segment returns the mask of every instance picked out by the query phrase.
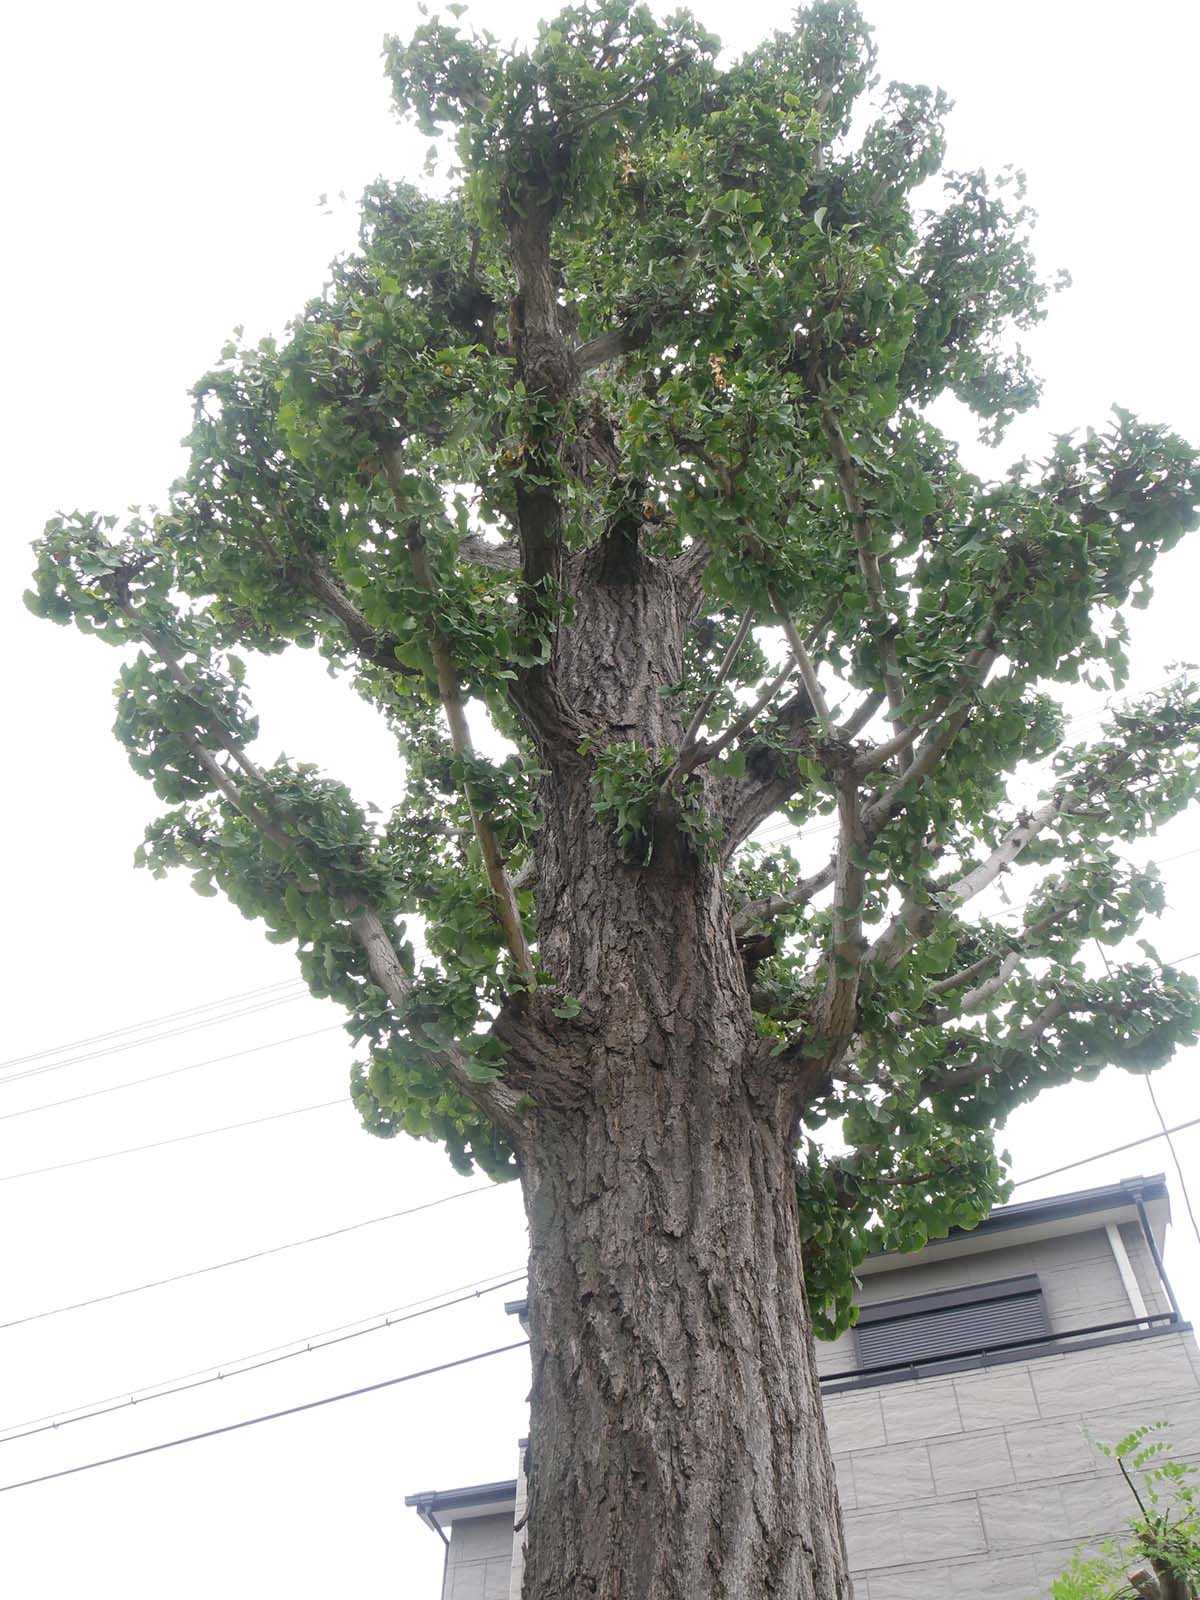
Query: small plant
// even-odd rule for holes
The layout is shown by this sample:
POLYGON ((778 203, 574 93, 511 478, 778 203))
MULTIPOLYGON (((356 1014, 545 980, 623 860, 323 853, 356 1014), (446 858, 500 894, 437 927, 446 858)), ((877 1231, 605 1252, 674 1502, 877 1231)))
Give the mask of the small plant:
POLYGON ((1071 1565, 1051 1587, 1051 1600, 1197 1600, 1200 1595, 1200 1489, 1191 1481, 1197 1469, 1183 1462, 1165 1459, 1167 1440, 1153 1437, 1167 1426, 1161 1422, 1138 1428, 1114 1445, 1097 1444, 1102 1453, 1116 1461, 1138 1510, 1130 1522, 1127 1535, 1106 1540, 1096 1555, 1088 1558, 1078 1551, 1071 1565))

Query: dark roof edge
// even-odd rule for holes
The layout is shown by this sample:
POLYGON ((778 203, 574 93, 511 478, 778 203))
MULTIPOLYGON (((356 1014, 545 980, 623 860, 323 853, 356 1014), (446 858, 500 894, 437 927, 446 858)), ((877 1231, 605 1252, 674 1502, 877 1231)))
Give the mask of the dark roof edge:
MULTIPOLYGON (((946 1238, 965 1238, 1027 1225, 1032 1221, 1064 1220, 1111 1208, 1114 1203, 1134 1204, 1139 1197, 1145 1202, 1169 1198, 1165 1177, 1162 1173, 1149 1176, 1126 1179, 1117 1183, 1065 1194, 1023 1201, 997 1208, 972 1229, 952 1228, 946 1238)), ((944 1241, 930 1240, 931 1246, 944 1241)))
POLYGON ((517 1484, 515 1478, 490 1483, 439 1491, 424 1491, 405 1497, 405 1506, 416 1508, 421 1515, 430 1512, 438 1514, 468 1510, 497 1501, 512 1499, 515 1505, 517 1484))

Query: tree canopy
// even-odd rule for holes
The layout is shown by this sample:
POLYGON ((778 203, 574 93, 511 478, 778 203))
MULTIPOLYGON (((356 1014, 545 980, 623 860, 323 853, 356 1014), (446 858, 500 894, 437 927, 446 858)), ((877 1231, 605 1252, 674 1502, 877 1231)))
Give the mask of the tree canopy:
POLYGON ((1096 738, 1070 740, 1058 694, 1077 682, 1118 691, 1126 679, 1126 606, 1149 602, 1154 561, 1196 525, 1200 460, 1187 442, 1122 410, 987 479, 972 473, 930 408, 953 396, 993 444, 1040 393, 1019 336, 1046 314, 1051 288, 1035 267, 1020 175, 944 171, 944 95, 875 78, 871 36, 853 4, 822 0, 738 62, 684 11, 662 21, 629 0, 597 0, 563 10, 527 50, 509 50, 449 12, 385 51, 397 107, 432 137, 428 188, 381 180, 363 196, 360 242, 279 339, 229 344, 196 386, 190 466, 161 511, 57 516, 40 539, 32 609, 119 650, 116 733, 165 806, 137 854, 155 875, 180 867, 295 949, 311 991, 340 1001, 369 1053, 351 1088, 369 1131, 441 1139, 456 1167, 506 1178, 536 1077, 513 1058, 560 1047, 595 1011, 540 954, 537 842, 548 786, 580 770, 630 869, 647 871, 666 847, 721 865, 763 1057, 795 1085, 798 1196, 814 1320, 829 1335, 847 1325, 852 1268, 873 1244, 907 1248, 982 1217, 1006 1190, 993 1136, 1011 1110, 1046 1087, 1117 1066, 1147 1073, 1200 1035, 1200 988, 1145 950, 1096 977, 1088 945, 1125 946, 1163 902, 1161 882, 1120 855, 1195 797, 1200 698, 1187 672, 1146 699, 1114 708, 1096 738), (303 760, 265 760, 246 684, 255 653, 312 649, 385 719, 405 768, 405 798, 385 816, 303 760), (627 629, 643 628, 637 561, 667 572, 689 609, 681 657, 650 648, 638 716, 623 725, 588 712, 557 669, 561 645, 602 577, 627 629), (797 827, 833 820, 829 862, 805 876, 796 852, 755 835, 778 814, 797 827), (975 912, 971 903, 1017 863, 1041 869, 1018 922, 975 912), (1036 803, 1012 796, 1022 768, 1049 775, 1036 803), (832 1125, 843 1154, 813 1137, 832 1125))

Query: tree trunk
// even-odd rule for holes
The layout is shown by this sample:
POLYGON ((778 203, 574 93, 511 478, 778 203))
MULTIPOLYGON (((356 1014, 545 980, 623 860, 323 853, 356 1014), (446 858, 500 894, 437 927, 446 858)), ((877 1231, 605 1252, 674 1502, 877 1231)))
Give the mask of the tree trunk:
POLYGON ((846 1600, 850 1594, 832 1466, 825 1435, 803 1290, 789 1154, 733 1073, 682 1052, 671 1067, 606 1049, 595 1100, 570 1128, 561 1125, 525 1176, 531 1238, 530 1315, 533 1378, 525 1600, 846 1600))
MULTIPOLYGON (((804 1293, 791 1152, 792 1096, 774 1079, 754 1030, 746 982, 717 865, 698 857, 668 817, 657 827, 649 864, 624 861, 607 819, 595 815, 589 775, 582 771, 548 783, 538 851, 539 945, 543 962, 562 988, 581 1000, 577 1049, 563 1065, 561 1093, 537 1096, 536 1127, 519 1152, 531 1241, 529 1293, 533 1383, 524 1600, 847 1600, 850 1590, 804 1293)), ((675 738, 653 684, 672 681, 670 659, 647 663, 647 649, 671 658, 683 633, 669 591, 635 556, 639 618, 602 583, 577 589, 586 611, 563 636, 561 667, 585 713, 654 747, 675 738), (623 646, 632 638, 646 642, 636 656, 623 646)))

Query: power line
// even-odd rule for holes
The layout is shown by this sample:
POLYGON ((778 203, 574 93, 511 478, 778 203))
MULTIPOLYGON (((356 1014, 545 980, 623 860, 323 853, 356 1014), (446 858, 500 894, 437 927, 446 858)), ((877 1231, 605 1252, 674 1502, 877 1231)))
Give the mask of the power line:
MULTIPOLYGON (((520 1273, 495 1283, 488 1279, 476 1280, 473 1284, 458 1286, 471 1291, 460 1295, 454 1289, 441 1292, 458 1296, 449 1300, 433 1296, 398 1307, 387 1313, 379 1314, 365 1327, 358 1324, 345 1324, 307 1337, 302 1346, 298 1339, 239 1357, 223 1364, 219 1370, 211 1366, 197 1369, 176 1379, 169 1379, 131 1391, 122 1391, 120 1397, 112 1396, 102 1401, 84 1404, 90 1408, 76 1408, 70 1413, 59 1412, 11 1425, 1 1430, 5 1436, 0 1443, 8 1443, 46 1431, 53 1431, 76 1422, 83 1421, 190 1390, 267 1367, 295 1357, 351 1340, 373 1332, 462 1304, 523 1280, 526 1274, 520 1273), (438 1298, 439 1304, 427 1305, 428 1300, 438 1298), (480 1289, 480 1283, 488 1286, 480 1289), (408 1315, 396 1315, 405 1311, 408 1315), (411 1310, 415 1306, 423 1309, 411 1310)), ((4 1328, 93 1304, 207 1272, 238 1264, 280 1251, 325 1239, 379 1222, 391 1220, 439 1205, 453 1199, 499 1187, 499 1185, 487 1185, 458 1195, 448 1196, 384 1217, 371 1219, 320 1235, 278 1246, 232 1261, 219 1263, 170 1278, 124 1290, 73 1306, 63 1307, 0 1325, 4 1328)), ((1103 1159, 1108 1156, 1152 1142, 1159 1138, 1200 1125, 1200 1116, 1169 1128, 1164 1126, 1161 1132, 1142 1137, 1015 1182, 1013 1187, 1021 1187, 1103 1159)), ((46 1477, 63 1476, 86 1468, 75 1468, 63 1473, 50 1474, 46 1477)), ((27 1485, 23 1483, 5 1487, 22 1487, 27 1485)), ((45 1479, 27 1480, 27 1483, 39 1482, 45 1479)), ((122 1455, 111 1460, 128 1459, 122 1455)), ((351 1391, 355 1394, 368 1391, 351 1391)), ((311 1406, 295 1409, 311 1409, 311 1406)), ((209 1437, 205 1434, 194 1437, 209 1437)), ((132 1452, 138 1454, 151 1452, 132 1452)))
POLYGON ((428 1210, 467 1196, 492 1191, 501 1185, 490 1183, 448 1195, 385 1215, 368 1219, 208 1265, 68 1304, 25 1315, 0 1324, 0 1331, 136 1294, 246 1263, 428 1210))
POLYGON ((166 1022, 171 1022, 222 1006, 235 1004, 298 984, 299 980, 289 979, 165 1014, 136 1023, 130 1024, 96 1035, 73 1040, 0 1062, 0 1071, 67 1051, 85 1048, 128 1033, 134 1032, 166 1022))
MULTIPOLYGON (((338 1023, 321 1028, 309 1030, 197 1062, 75 1095, 6 1113, 0 1113, 0 1122, 23 1117, 165 1079, 213 1065, 220 1064, 256 1053, 343 1029, 346 1024, 338 1023)), ((1159 867, 1200 853, 1199 845, 1153 863, 1159 867)), ((1010 915, 1030 903, 1030 897, 1006 907, 997 917, 1010 915)), ((1179 965, 1196 958, 1197 952, 1188 956, 1177 958, 1165 965, 1179 965)))
POLYGON ((1153 1142, 1161 1138, 1166 1134, 1173 1134, 1195 1126, 1200 1125, 1200 1116, 1152 1134, 1138 1138, 1065 1164, 1036 1175, 1016 1181, 1012 1187, 1019 1187, 1087 1165, 1111 1155, 1153 1142))
MULTIPOLYGON (((1145 1080, 1150 1099, 1173 1162, 1192 1228, 1199 1245, 1200 1243, 1200 1231, 1181 1164, 1155 1092, 1151 1078, 1148 1074, 1145 1080)), ((1112 978, 1112 967, 1103 945, 1097 939, 1093 941, 1100 955, 1107 974, 1112 978)), ((1193 959, 1186 956, 1183 960, 1193 959)))
POLYGON ((1198 1244, 1200 1244, 1200 1230, 1183 1170, 1172 1136, 1172 1130, 1168 1128, 1156 1095, 1151 1078, 1147 1076, 1146 1081, 1148 1092, 1174 1165, 1187 1212, 1198 1244))
POLYGON ((173 1439, 117 1455, 0 1486, 0 1492, 7 1492, 152 1454, 277 1420, 464 1366, 527 1346, 528 1340, 519 1340, 507 1345, 480 1352, 371 1384, 194 1434, 173 1439))
POLYGON ((205 1028, 220 1025, 294 1002, 304 997, 304 990, 299 990, 293 994, 285 994, 264 1000, 238 1010, 225 1012, 127 1042, 110 1044, 100 1049, 57 1061, 27 1068, 0 1079, 1 1086, 117 1054, 205 1028))
MULTIPOLYGON (((47 1175, 84 1166, 193 1141, 233 1131, 238 1131, 346 1104, 345 1096, 334 1100, 294 1108, 208 1129, 199 1130, 133 1147, 127 1147, 113 1151, 102 1152, 68 1161, 14 1173, 0 1174, 0 1183, 47 1175)), ((94 1091, 93 1094, 100 1094, 174 1075, 180 1072, 193 1070, 197 1067, 251 1053, 255 1050, 272 1047, 268 1044, 223 1057, 154 1075, 109 1089, 94 1091)), ((1168 960, 1162 965, 1172 967, 1184 964, 1200 957, 1200 949, 1185 956, 1168 960)), ((7 1115, 16 1116, 53 1108, 54 1104, 71 1104, 69 1100, 36 1107, 7 1115)), ((310 1037, 317 1033, 334 1030, 338 1025, 331 1025, 329 1029, 315 1030, 311 1033, 294 1036, 295 1038, 310 1037)), ((92 1094, 84 1094, 73 1099, 90 1099, 92 1094)), ((290 1042, 290 1040, 272 1042, 276 1044, 290 1042)), ((1200 1243, 1200 1228, 1197 1228, 1197 1236, 1200 1243)), ((1190 1198, 1187 1205, 1191 1212, 1190 1198)))
MULTIPOLYGON (((0 1492, 8 1492, 134 1459, 231 1433, 393 1387, 527 1347, 528 1340, 519 1340, 508 1344, 339 1393, 196 1433, 160 1442, 156 1444, 0 1486, 0 1492)), ((1114 1148, 1021 1181, 1024 1185, 1035 1181, 1162 1137, 1161 1132, 1114 1148)), ((1200 1123, 1198 1118, 1169 1130, 1175 1132, 1200 1123)))
POLYGON ((378 1314, 369 1327, 350 1324, 308 1336, 303 1344, 297 1340, 194 1371, 76 1407, 68 1412, 58 1412, 3 1427, 1 1445, 151 1402, 251 1372, 464 1304, 525 1280, 525 1273, 516 1273, 497 1283, 483 1278, 474 1284, 457 1286, 472 1292, 459 1294, 456 1288, 378 1314), (444 1295, 458 1295, 445 1300, 444 1295), (428 1304, 436 1298, 439 1304, 428 1304))
POLYGON ((161 1080, 213 1065, 219 1064, 335 1031, 343 1031, 345 1024, 337 1023, 323 1028, 310 1030, 183 1066, 50 1102, 0 1114, 0 1121, 18 1118, 161 1080))
POLYGON ((346 1095, 332 1101, 294 1108, 231 1124, 200 1130, 138 1146, 100 1153, 44 1167, 0 1175, 0 1183, 16 1181, 166 1147, 281 1120, 312 1112, 351 1104, 346 1095))

